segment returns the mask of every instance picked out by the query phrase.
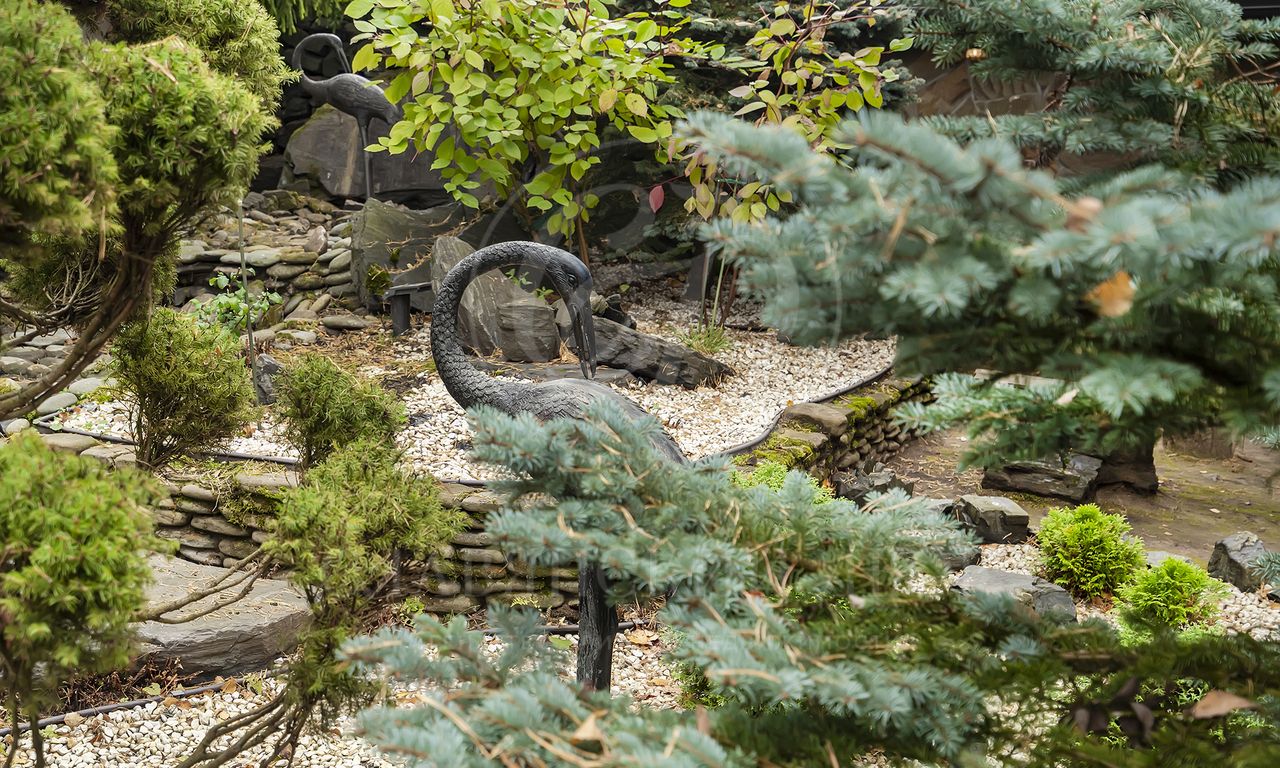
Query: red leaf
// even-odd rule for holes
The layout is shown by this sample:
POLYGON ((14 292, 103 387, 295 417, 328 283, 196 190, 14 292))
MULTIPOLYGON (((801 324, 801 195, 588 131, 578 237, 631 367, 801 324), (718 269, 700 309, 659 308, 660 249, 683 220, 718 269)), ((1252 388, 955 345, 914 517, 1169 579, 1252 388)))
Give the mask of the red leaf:
POLYGON ((655 213, 659 211, 663 204, 665 199, 665 193, 663 184, 658 184, 651 189, 649 193, 649 202, 651 209, 655 213))

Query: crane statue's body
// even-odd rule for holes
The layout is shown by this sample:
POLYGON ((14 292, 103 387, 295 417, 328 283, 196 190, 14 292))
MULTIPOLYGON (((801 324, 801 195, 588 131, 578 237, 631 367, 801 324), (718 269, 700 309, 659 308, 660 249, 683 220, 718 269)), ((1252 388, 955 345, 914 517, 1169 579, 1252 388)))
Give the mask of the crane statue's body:
POLYGON ((377 84, 362 76, 354 74, 346 57, 341 39, 330 33, 315 33, 301 40, 294 49, 293 66, 301 73, 301 85, 308 94, 355 118, 359 129, 364 167, 366 198, 372 198, 372 183, 370 157, 365 148, 369 145, 368 130, 373 117, 378 117, 390 125, 400 121, 403 117, 403 110, 388 99, 383 91, 377 84), (302 66, 302 56, 313 41, 322 42, 332 47, 337 54, 344 72, 321 80, 312 79, 302 66))
MULTIPOLYGON (((544 273, 566 304, 572 325, 574 346, 585 378, 595 374, 595 343, 590 301, 592 284, 590 272, 578 258, 558 248, 530 242, 509 242, 486 246, 464 258, 450 270, 442 282, 434 304, 431 327, 431 348, 438 374, 453 398, 465 408, 484 404, 510 414, 529 413, 540 419, 581 418, 589 403, 611 401, 624 413, 636 418, 647 415, 641 407, 606 386, 590 380, 566 379, 535 383, 495 380, 471 364, 462 345, 456 322, 463 293, 473 279, 490 270, 529 267, 544 273)), ((592 564, 580 565, 580 636, 577 667, 577 681, 590 689, 608 691, 610 687, 612 650, 617 626, 617 612, 607 599, 607 582, 600 566, 592 564)), ((686 460, 676 443, 664 431, 654 436, 654 447, 669 460, 682 463, 686 460)))

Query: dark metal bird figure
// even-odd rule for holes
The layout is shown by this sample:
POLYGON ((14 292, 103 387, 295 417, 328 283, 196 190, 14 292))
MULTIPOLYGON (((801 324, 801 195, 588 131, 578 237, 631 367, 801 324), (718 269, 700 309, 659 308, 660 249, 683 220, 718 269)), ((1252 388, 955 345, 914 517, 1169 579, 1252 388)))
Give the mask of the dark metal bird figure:
MULTIPOLYGON (((581 418, 589 403, 608 400, 634 419, 647 415, 638 405, 605 386, 591 380, 565 379, 534 383, 496 380, 472 366, 463 348, 456 323, 463 292, 476 277, 491 270, 529 267, 544 274, 566 303, 572 327, 574 345, 584 376, 589 377, 595 373, 595 338, 590 302, 592 283, 590 272, 578 258, 560 249, 531 242, 507 242, 487 246, 462 259, 444 278, 434 304, 431 327, 431 347, 438 374, 453 398, 466 409, 482 403, 510 414, 529 413, 541 420, 560 418, 581 418)), ((579 642, 576 680, 588 689, 610 691, 612 650, 617 627, 617 609, 609 603, 607 578, 599 564, 583 563, 579 569, 579 642)), ((664 431, 654 436, 653 446, 673 462, 687 461, 677 445, 664 431)))
POLYGON ((353 74, 340 38, 330 33, 315 33, 304 38, 295 47, 292 64, 301 74, 301 84, 308 94, 355 118, 359 129, 365 176, 366 198, 372 199, 372 182, 370 157, 365 148, 369 145, 368 130, 373 117, 378 117, 390 125, 403 120, 403 111, 399 106, 391 102, 377 84, 362 76, 353 74), (344 71, 337 75, 321 80, 312 79, 302 66, 302 56, 313 41, 329 45, 336 51, 344 71))
MULTIPOLYGON (((606 386, 586 379, 562 379, 536 383, 497 380, 473 366, 463 348, 456 324, 462 295, 468 285, 479 275, 495 269, 525 268, 544 273, 566 304, 573 329, 574 345, 584 376, 591 377, 595 371, 595 337, 590 302, 592 280, 589 270, 578 258, 558 248, 531 242, 507 242, 487 246, 467 256, 451 269, 443 280, 434 304, 431 337, 432 353, 439 376, 454 399, 465 408, 480 404, 491 406, 510 414, 529 413, 542 420, 561 418, 580 418, 589 403, 605 400, 615 403, 622 412, 634 417, 648 415, 640 406, 606 386)), ((654 446, 673 461, 685 461, 676 443, 663 432, 655 441, 654 446)))

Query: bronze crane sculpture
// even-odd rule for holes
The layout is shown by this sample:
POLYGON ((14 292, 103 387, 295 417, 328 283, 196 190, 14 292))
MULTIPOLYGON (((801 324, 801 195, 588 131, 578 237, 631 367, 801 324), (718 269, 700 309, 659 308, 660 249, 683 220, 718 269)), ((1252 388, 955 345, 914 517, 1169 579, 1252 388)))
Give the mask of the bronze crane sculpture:
MULTIPOLYGON (((431 349, 437 372, 452 397, 464 408, 485 404, 509 414, 529 413, 541 420, 582 417, 589 403, 609 401, 633 419, 647 415, 640 406, 606 386, 588 379, 595 374, 595 341, 590 299, 592 280, 589 270, 577 257, 558 248, 531 242, 506 242, 483 247, 459 261, 443 279, 434 304, 431 325, 431 349), (542 272, 566 304, 571 322, 574 347, 585 379, 564 379, 533 383, 493 379, 470 363, 456 324, 463 294, 469 284, 484 272, 525 268, 542 272)), ((582 564, 579 577, 580 627, 577 680, 593 690, 610 690, 612 648, 617 626, 617 612, 608 602, 606 577, 598 564, 582 564)), ((653 436, 653 446, 669 460, 682 463, 687 460, 671 436, 662 431, 653 436)))
POLYGON ((333 106, 338 110, 355 118, 359 129, 364 167, 366 199, 372 199, 372 182, 370 157, 365 148, 369 145, 368 130, 373 117, 378 117, 390 125, 403 120, 403 111, 399 106, 391 102, 377 84, 362 76, 353 74, 340 38, 330 33, 315 33, 304 38, 296 45, 293 56, 293 66, 301 73, 301 85, 309 95, 333 106), (331 77, 319 80, 310 77, 302 65, 302 55, 314 41, 327 44, 335 50, 344 71, 331 77))

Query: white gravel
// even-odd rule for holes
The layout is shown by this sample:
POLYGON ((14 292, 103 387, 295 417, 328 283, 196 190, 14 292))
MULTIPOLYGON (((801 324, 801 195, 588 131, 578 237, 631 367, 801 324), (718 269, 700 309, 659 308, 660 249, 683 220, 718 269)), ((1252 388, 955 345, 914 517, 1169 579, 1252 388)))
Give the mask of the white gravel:
MULTIPOLYGON (((46 729, 46 758, 51 768, 164 767, 175 765, 195 747, 210 726, 265 703, 281 686, 276 680, 264 680, 261 694, 240 686, 233 692, 217 692, 175 701, 167 705, 157 703, 89 718, 74 725, 58 725, 46 729)), ((615 644, 613 693, 631 695, 639 705, 651 708, 675 708, 680 690, 661 658, 666 649, 658 632, 641 628, 619 633, 615 644)), ((383 758, 377 750, 356 735, 354 718, 344 717, 323 733, 305 734, 292 764, 297 768, 389 768, 399 764, 383 758)), ((420 686, 394 686, 390 694, 399 705, 411 706, 420 700, 420 686)), ((229 765, 256 766, 270 751, 262 748, 250 751, 229 765)), ((24 748, 17 757, 17 766, 34 765, 28 736, 23 737, 24 748)), ((572 638, 561 673, 571 679, 576 637, 572 638)), ((497 655, 502 645, 497 638, 487 639, 489 653, 497 655)))
MULTIPOLYGON (((856 383, 881 370, 892 361, 895 346, 889 341, 849 340, 837 346, 817 348, 794 347, 778 341, 774 333, 727 330, 733 344, 714 356, 737 372, 714 387, 687 388, 650 382, 633 388, 613 387, 655 415, 691 459, 718 453, 759 436, 785 407, 795 402, 811 400, 856 383)), ((498 475, 492 468, 474 465, 467 457, 472 435, 463 412, 434 373, 422 373, 420 385, 408 391, 403 399, 413 421, 398 438, 412 467, 444 479, 488 479, 498 475)), ((126 437, 130 434, 125 405, 115 401, 103 403, 88 401, 61 414, 58 421, 63 426, 126 437)), ((654 298, 650 305, 632 309, 642 331, 673 340, 696 318, 697 306, 654 298)), ((295 457, 294 451, 279 439, 279 428, 268 416, 247 435, 235 437, 226 446, 226 450, 266 457, 295 457)), ((392 353, 399 361, 427 360, 429 331, 424 327, 396 341, 392 353)), ((362 372, 376 376, 377 368, 362 372)))
MULTIPOLYGON (((1280 640, 1280 603, 1271 602, 1266 596, 1267 585, 1257 592, 1245 593, 1229 586, 1226 595, 1219 604, 1221 609, 1216 623, 1230 633, 1248 633, 1259 640, 1280 640)), ((1040 575, 1039 548, 1033 544, 1002 545, 989 544, 981 546, 981 566, 1030 575, 1040 575)), ((1117 623, 1117 616, 1105 606, 1077 601, 1077 612, 1080 618, 1091 617, 1101 618, 1113 624, 1117 623)))

